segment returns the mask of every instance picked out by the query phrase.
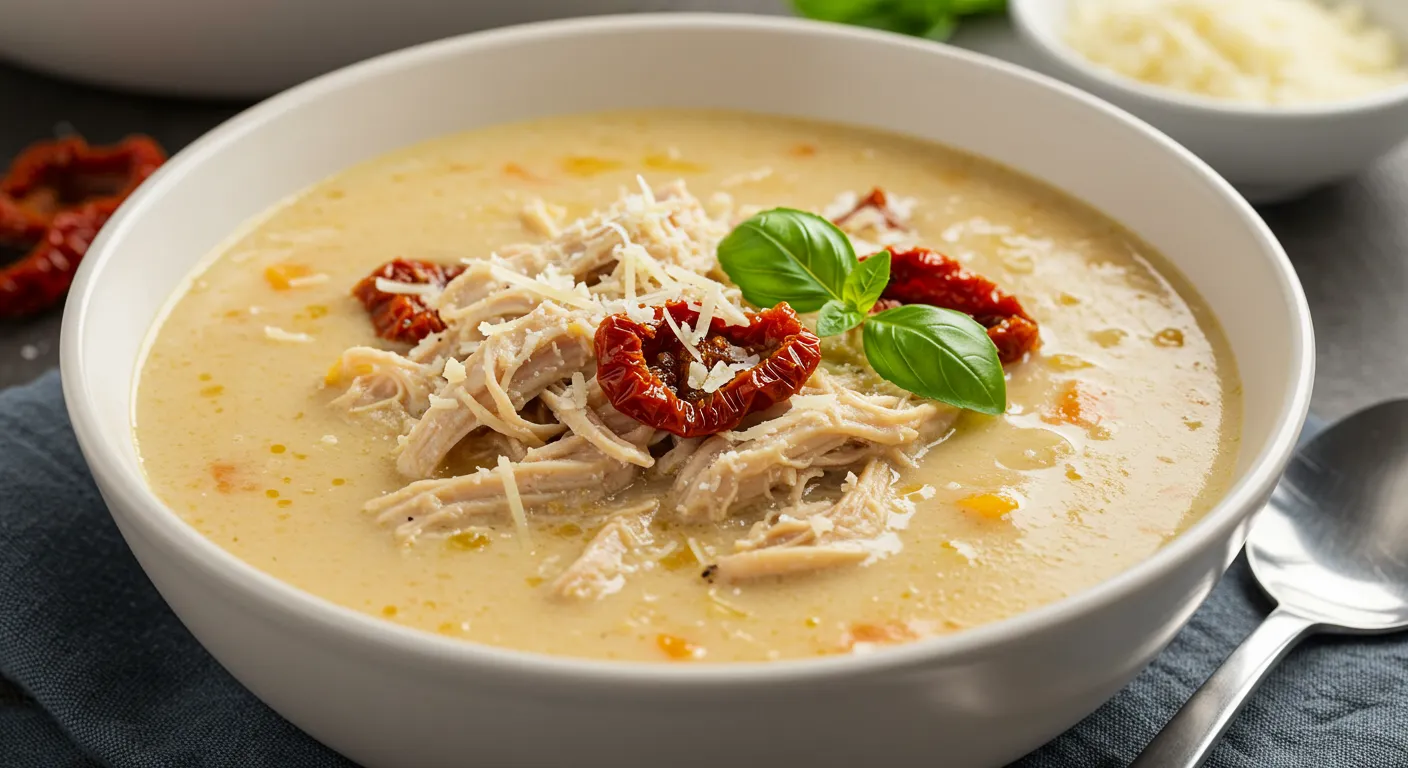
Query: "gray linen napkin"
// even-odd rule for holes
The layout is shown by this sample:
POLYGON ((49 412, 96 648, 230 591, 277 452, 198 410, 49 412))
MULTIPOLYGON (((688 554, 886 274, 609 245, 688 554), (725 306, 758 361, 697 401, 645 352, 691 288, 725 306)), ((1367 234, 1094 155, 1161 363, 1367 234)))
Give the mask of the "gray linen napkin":
MULTIPOLYGON (((317 768, 351 765, 277 716, 233 680, 194 640, 164 604, 122 542, 93 485, 70 428, 55 372, 30 385, 0 393, 0 704, 0 766, 7 768, 64 768, 69 766, 154 767, 317 768)), ((1386 768, 1408 765, 1408 640, 1401 638, 1313 640, 1288 659, 1239 718, 1210 764, 1219 768, 1386 768)), ((1240 559, 1171 647, 1118 696, 1067 733, 1016 764, 1020 768, 1112 768, 1126 765, 1174 710, 1257 623, 1268 608, 1240 559)))

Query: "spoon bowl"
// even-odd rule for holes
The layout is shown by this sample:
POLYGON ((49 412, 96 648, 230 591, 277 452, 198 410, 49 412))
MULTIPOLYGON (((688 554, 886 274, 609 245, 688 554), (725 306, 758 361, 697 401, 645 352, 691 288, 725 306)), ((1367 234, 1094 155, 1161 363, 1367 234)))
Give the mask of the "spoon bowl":
POLYGON ((1320 622, 1323 630, 1373 633, 1408 628, 1408 401, 1392 401, 1359 412, 1312 440, 1293 459, 1247 542, 1248 559, 1259 582, 1283 609, 1320 622))

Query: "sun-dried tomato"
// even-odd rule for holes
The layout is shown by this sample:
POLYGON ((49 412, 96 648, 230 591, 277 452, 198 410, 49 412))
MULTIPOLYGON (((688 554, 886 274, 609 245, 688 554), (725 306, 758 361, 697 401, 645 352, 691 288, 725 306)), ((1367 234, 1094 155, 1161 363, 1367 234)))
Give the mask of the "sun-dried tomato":
POLYGON ((123 200, 167 159, 164 150, 150 137, 133 136, 110 146, 91 146, 82 137, 72 136, 37 143, 24 150, 11 165, 9 172, 0 183, 0 197, 19 209, 24 215, 46 221, 57 212, 108 199, 123 200))
POLYGON ((23 258, 0 271, 0 316, 21 317, 36 313, 59 301, 67 291, 78 266, 94 238, 120 203, 119 199, 109 198, 75 209, 62 211, 54 215, 41 240, 23 258))
POLYGON ((17 317, 38 313, 61 299, 68 289, 78 265, 97 232, 126 197, 165 161, 165 152, 151 138, 137 136, 111 146, 93 147, 78 136, 33 144, 18 156, 0 183, 0 245, 28 251, 22 258, 0 271, 0 316, 17 317))
POLYGON ((925 304, 959 311, 969 315, 986 328, 1004 364, 1016 361, 1039 344, 1039 327, 1015 297, 1003 291, 987 278, 969 271, 953 259, 925 248, 916 247, 905 251, 892 252, 889 281, 872 313, 904 304, 925 304))
POLYGON ((381 290, 377 285, 378 279, 411 285, 431 285, 441 289, 466 269, 461 265, 446 265, 425 261, 397 259, 380 266, 355 286, 352 293, 366 307, 378 336, 389 340, 414 344, 426 336, 444 330, 445 326, 437 312, 428 305, 423 295, 408 293, 394 293, 381 290))
POLYGON ((758 313, 749 313, 747 326, 729 326, 716 317, 699 345, 703 364, 710 369, 719 361, 737 363, 756 354, 760 361, 711 393, 689 386, 687 370, 694 358, 667 323, 665 312, 680 326, 697 324, 700 314, 685 302, 671 302, 656 308, 653 322, 640 323, 621 313, 604 319, 596 331, 597 379, 602 390, 616 409, 644 424, 684 437, 704 436, 732 429, 747 415, 765 409, 797 393, 821 361, 820 339, 803 325, 791 307, 784 303, 758 313))

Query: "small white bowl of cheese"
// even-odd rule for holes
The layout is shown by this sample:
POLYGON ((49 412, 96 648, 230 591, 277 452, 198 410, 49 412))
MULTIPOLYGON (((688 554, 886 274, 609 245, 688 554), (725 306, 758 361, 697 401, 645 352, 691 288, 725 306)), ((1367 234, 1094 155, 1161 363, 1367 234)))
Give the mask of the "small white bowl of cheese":
POLYGON ((1202 157, 1253 202, 1276 202, 1355 175, 1408 138, 1408 1, 1394 0, 1010 0, 1015 26, 1052 74, 1096 94, 1149 121, 1202 157))

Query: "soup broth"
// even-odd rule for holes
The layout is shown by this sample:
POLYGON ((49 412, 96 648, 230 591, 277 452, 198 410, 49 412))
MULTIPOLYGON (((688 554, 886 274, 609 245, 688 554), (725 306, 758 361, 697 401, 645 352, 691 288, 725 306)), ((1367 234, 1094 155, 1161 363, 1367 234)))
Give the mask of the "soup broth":
MULTIPOLYGON (((155 332, 136 394, 136 438, 149 484, 170 507, 208 538, 248 563, 303 590, 372 616, 456 638, 535 652, 607 659, 678 661, 766 660, 854 652, 999 620, 1080 591, 1145 559, 1203 514, 1224 492, 1238 451, 1240 392, 1235 366, 1215 320, 1173 270, 1133 235, 1075 200, 986 160, 910 139, 858 129, 754 115, 687 111, 651 111, 568 116, 478 130, 417 145, 351 168, 275 209, 206 265, 155 332), (997 418, 964 411, 895 478, 885 531, 864 563, 780 577, 727 581, 705 578, 705 567, 734 549, 764 511, 740 513, 716 523, 657 515, 647 531, 651 548, 603 589, 578 600, 553 595, 553 584, 607 522, 579 509, 528 510, 526 535, 505 515, 448 530, 406 536, 363 506, 408 484, 396 465, 401 426, 384 419, 362 418, 332 404, 347 388, 329 369, 350 346, 406 350, 379 338, 350 289, 379 265, 397 257, 453 264, 537 240, 638 188, 637 175, 654 187, 682 179, 691 193, 732 223, 752 208, 828 209, 840 194, 881 186, 907 207, 913 240, 949 255, 1016 295, 1040 325, 1041 348, 1007 368, 1008 412, 997 418)), ((439 476, 495 464, 496 449, 471 435, 439 476)), ((609 500, 621 506, 662 496, 671 485, 642 479, 609 500)))

